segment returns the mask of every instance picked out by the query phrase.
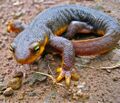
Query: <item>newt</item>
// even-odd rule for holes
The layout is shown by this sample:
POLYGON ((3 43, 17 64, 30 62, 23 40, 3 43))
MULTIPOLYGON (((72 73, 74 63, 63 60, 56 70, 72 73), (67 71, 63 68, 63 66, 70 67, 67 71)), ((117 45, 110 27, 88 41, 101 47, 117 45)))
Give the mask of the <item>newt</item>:
POLYGON ((62 64, 60 70, 60 72, 56 80, 58 82, 65 78, 66 84, 68 87, 70 84, 71 79, 76 79, 77 77, 75 71, 73 70, 75 61, 75 55, 85 56, 92 55, 99 55, 107 52, 110 50, 112 50, 120 39, 120 26, 118 22, 110 16, 102 12, 88 7, 84 7, 76 4, 66 4, 64 5, 60 5, 46 9, 37 15, 29 25, 25 27, 23 26, 16 26, 17 24, 12 27, 8 25, 8 31, 13 32, 18 29, 20 34, 16 36, 16 37, 11 45, 11 51, 12 51, 17 62, 23 64, 29 64, 33 62, 38 58, 47 50, 49 50, 49 48, 53 48, 53 50, 55 50, 59 51, 62 55, 62 64), (96 34, 101 37, 91 39, 83 40, 71 40, 76 34, 81 35, 81 33, 96 33, 96 34), (61 35, 65 32, 66 32, 65 36, 61 35))

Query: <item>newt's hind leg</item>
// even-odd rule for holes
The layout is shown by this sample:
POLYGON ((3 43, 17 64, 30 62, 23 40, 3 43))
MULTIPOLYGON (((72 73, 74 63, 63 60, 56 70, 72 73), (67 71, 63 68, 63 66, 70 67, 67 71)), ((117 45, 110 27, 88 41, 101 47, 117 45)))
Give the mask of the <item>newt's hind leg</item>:
POLYGON ((80 33, 91 33, 93 31, 93 27, 92 26, 87 24, 88 23, 77 21, 72 21, 68 27, 67 31, 65 35, 66 38, 71 39, 72 39, 75 34, 80 33))
POLYGON ((16 33, 17 34, 23 31, 27 26, 20 21, 16 20, 17 21, 9 21, 7 25, 7 31, 11 33, 16 33))
POLYGON ((76 74, 78 73, 74 73, 76 72, 71 69, 74 67, 74 61, 75 57, 73 45, 72 45, 71 41, 68 40, 62 37, 51 36, 50 38, 50 42, 49 45, 54 48, 58 50, 58 51, 62 53, 62 64, 59 71, 59 75, 56 80, 58 82, 62 80, 63 79, 65 79, 67 87, 68 85, 69 87, 70 83, 71 78, 73 78, 78 79, 79 77, 80 76, 76 74))

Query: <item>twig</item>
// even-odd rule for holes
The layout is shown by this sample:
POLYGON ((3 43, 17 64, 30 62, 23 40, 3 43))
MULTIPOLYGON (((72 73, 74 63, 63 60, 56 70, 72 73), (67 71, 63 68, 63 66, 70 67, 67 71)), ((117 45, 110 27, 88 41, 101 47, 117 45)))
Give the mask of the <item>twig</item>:
POLYGON ((51 75, 52 73, 52 77, 54 75, 49 65, 49 63, 47 63, 48 65, 48 70, 49 68, 51 75))
MULTIPOLYGON (((94 69, 96 67, 84 65, 80 64, 80 66, 86 68, 84 67, 94 69)), ((76 69, 76 68, 75 67, 75 69, 76 69)))
POLYGON ((109 67, 99 67, 102 69, 114 69, 120 67, 120 62, 116 63, 116 64, 109 67))
POLYGON ((54 81, 56 80, 54 79, 53 76, 50 75, 42 72, 35 72, 42 75, 44 75, 50 78, 54 81))
POLYGON ((94 69, 96 67, 84 65, 80 65, 83 67, 94 69))
MULTIPOLYGON (((120 67, 120 61, 114 65, 107 67, 99 67, 102 69, 114 69, 120 67)), ((94 69, 96 67, 84 65, 79 65, 82 67, 90 68, 94 69)))
POLYGON ((35 72, 40 74, 43 75, 44 75, 50 78, 51 80, 52 78, 53 84, 54 84, 64 87, 65 87, 63 84, 59 83, 57 83, 53 76, 50 75, 42 72, 35 72))
POLYGON ((102 69, 114 69, 118 67, 116 66, 112 66, 108 67, 99 67, 102 69))

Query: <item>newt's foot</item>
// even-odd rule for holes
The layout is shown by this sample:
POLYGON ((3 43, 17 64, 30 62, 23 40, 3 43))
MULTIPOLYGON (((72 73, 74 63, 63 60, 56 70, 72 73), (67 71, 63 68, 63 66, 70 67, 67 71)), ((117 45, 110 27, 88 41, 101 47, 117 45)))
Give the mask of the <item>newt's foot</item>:
POLYGON ((11 33, 20 33, 23 29, 24 31, 24 27, 21 21, 9 21, 7 25, 7 31, 11 33))
POLYGON ((66 70, 62 68, 57 68, 57 72, 59 72, 59 76, 57 77, 56 82, 60 82, 61 80, 65 78, 66 85, 69 87, 70 85, 71 78, 73 80, 78 80, 79 79, 79 75, 77 74, 75 70, 69 71, 71 70, 66 70))

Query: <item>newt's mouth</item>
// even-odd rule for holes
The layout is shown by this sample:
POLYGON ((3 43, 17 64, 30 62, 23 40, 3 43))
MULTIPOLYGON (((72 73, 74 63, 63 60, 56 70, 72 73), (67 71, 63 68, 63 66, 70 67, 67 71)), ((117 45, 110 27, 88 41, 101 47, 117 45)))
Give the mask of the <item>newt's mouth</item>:
POLYGON ((36 61, 40 59, 42 57, 40 56, 38 57, 34 57, 26 59, 17 59, 16 57, 16 61, 21 64, 31 64, 36 61))
POLYGON ((26 57, 25 58, 21 58, 16 55, 14 55, 17 62, 21 64, 30 64, 39 59, 41 56, 45 48, 44 46, 41 46, 39 50, 40 51, 38 51, 34 54, 30 54, 26 57))

